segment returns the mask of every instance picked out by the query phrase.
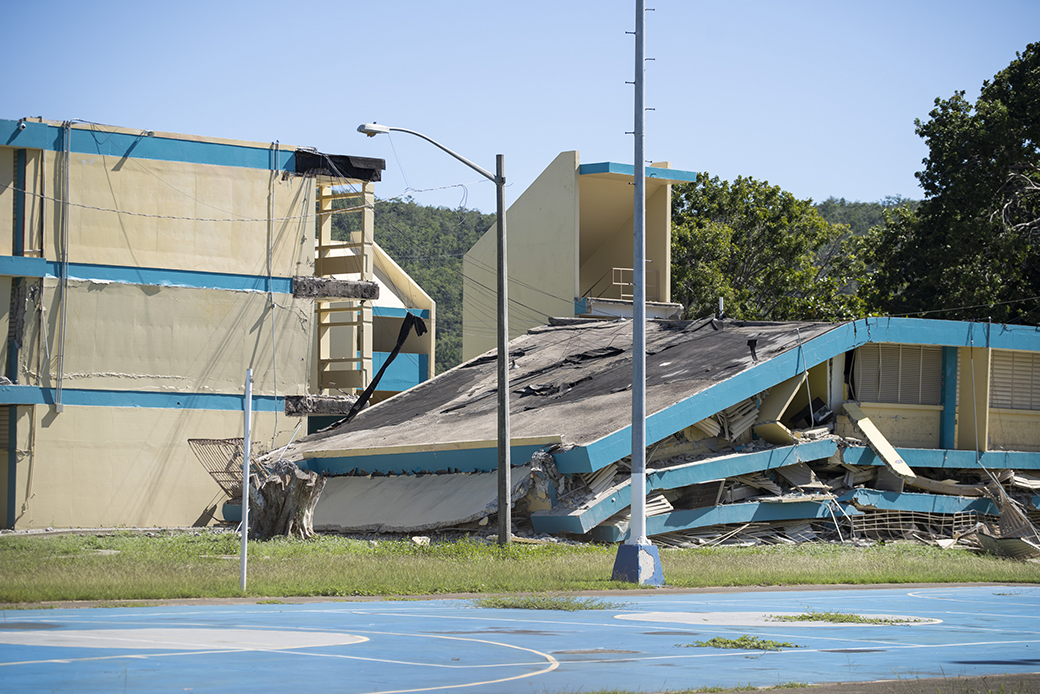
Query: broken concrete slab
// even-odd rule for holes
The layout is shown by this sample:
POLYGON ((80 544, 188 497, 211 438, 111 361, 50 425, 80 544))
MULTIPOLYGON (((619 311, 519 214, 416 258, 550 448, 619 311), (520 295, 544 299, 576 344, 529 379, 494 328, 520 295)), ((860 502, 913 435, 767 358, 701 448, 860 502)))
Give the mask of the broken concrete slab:
POLYGON ((292 284, 294 298, 330 299, 348 299, 375 300, 379 298, 379 284, 371 281, 338 280, 324 277, 310 276, 294 276, 292 284))
POLYGON ((285 415, 290 416, 333 415, 346 415, 357 400, 357 396, 297 395, 291 395, 284 398, 285 406, 285 415))
POLYGON ((916 476, 913 471, 902 459, 884 436, 877 428, 866 414, 854 402, 846 402, 843 407, 857 427, 865 436, 871 449, 875 451, 884 463, 897 475, 908 481, 912 480, 916 476))
MULTIPOLYGON (((337 532, 419 532, 459 526, 497 513, 497 473, 406 475, 382 477, 330 477, 314 512, 314 527, 318 530, 337 532)), ((531 471, 530 465, 512 469, 513 490, 512 497, 514 502, 523 497, 529 488, 531 471)))

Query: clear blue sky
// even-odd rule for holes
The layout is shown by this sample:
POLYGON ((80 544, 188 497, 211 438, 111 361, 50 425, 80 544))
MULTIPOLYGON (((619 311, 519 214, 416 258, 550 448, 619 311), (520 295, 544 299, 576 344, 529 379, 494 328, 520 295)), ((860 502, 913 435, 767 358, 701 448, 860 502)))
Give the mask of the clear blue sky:
MULTIPOLYGON (((0 117, 76 118, 127 127, 315 147, 325 152, 385 158, 388 167, 376 193, 385 199, 417 190, 464 184, 468 187, 410 193, 418 203, 494 211, 494 186, 423 141, 404 134, 369 139, 355 132, 361 122, 372 121, 419 130, 492 170, 496 153, 504 154, 511 202, 560 151, 578 149, 583 162, 633 162, 633 58, 634 0, 405 0, 254 2, 58 2, 0 0, 5 61, 0 117)), ((922 197, 914 175, 927 151, 914 132, 914 118, 926 119, 935 99, 962 89, 973 99, 982 85, 1040 35, 1040 2, 1032 0, 773 1, 647 0, 646 45, 646 107, 646 157, 680 169, 706 171, 729 180, 740 174, 767 180, 803 198, 874 201, 889 195, 922 197)))

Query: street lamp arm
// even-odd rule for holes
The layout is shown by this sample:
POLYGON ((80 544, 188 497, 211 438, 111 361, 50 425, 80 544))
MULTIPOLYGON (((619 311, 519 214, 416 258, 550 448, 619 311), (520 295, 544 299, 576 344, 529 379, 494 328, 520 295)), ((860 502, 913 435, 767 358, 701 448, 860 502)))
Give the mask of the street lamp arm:
POLYGON ((404 128, 374 124, 363 124, 358 127, 358 131, 371 137, 381 133, 387 133, 393 131, 407 133, 418 137, 427 141, 471 168, 496 184, 499 183, 498 179, 495 175, 478 165, 433 139, 417 131, 404 128))

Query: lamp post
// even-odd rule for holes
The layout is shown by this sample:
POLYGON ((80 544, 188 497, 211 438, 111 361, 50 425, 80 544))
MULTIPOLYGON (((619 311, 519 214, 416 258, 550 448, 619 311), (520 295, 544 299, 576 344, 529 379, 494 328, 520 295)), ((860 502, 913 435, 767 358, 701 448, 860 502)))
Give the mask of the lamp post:
POLYGON ((511 543, 511 482, 508 357, 508 324, 506 226, 504 155, 499 154, 496 158, 496 174, 492 173, 429 137, 413 130, 373 123, 359 125, 357 131, 372 137, 393 132, 402 132, 416 136, 429 142, 496 184, 497 202, 497 305, 498 327, 497 335, 498 395, 498 543, 505 544, 511 543))

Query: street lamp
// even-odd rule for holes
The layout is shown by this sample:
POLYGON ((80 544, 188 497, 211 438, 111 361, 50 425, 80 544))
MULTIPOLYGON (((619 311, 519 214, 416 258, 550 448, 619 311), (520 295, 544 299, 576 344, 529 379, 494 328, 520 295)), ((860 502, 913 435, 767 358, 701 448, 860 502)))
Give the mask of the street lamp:
POLYGON ((424 134, 413 130, 373 123, 359 125, 357 131, 372 137, 393 132, 402 132, 416 136, 429 142, 496 184, 497 210, 497 290, 498 338, 497 342, 498 388, 498 543, 505 544, 511 543, 511 475, 509 407, 508 350, 508 325, 506 227, 504 155, 496 155, 496 175, 490 172, 424 134))

